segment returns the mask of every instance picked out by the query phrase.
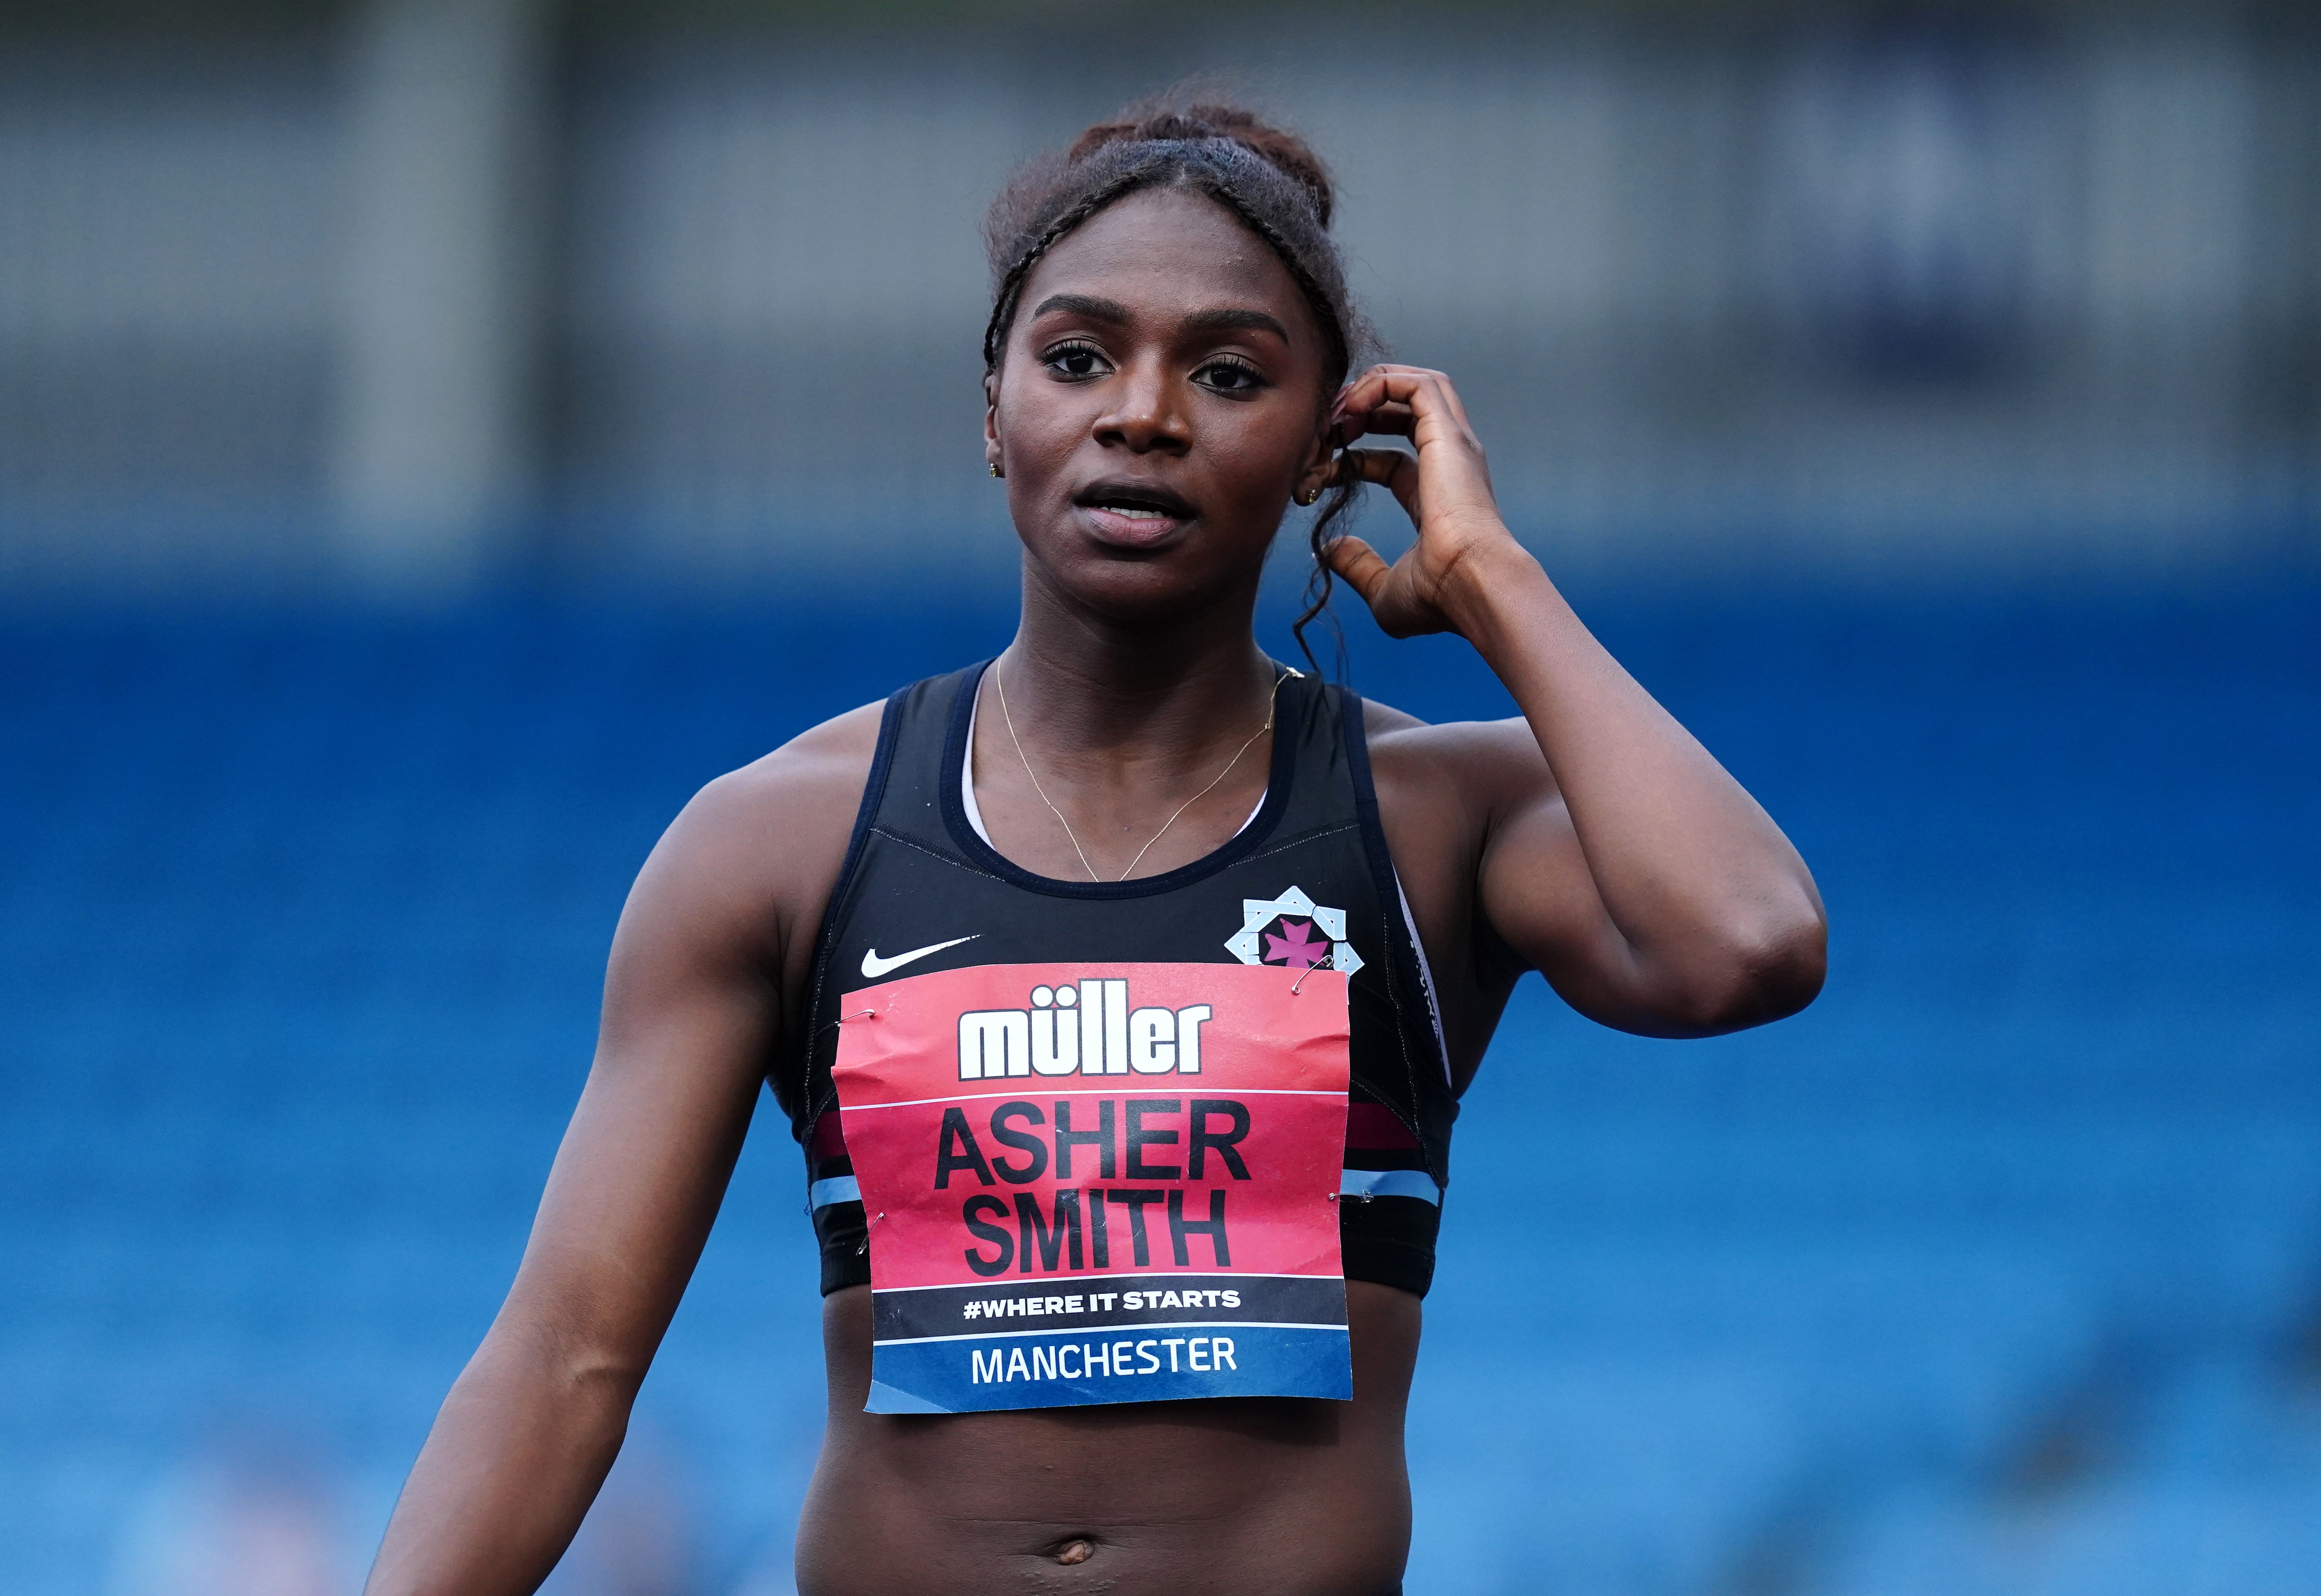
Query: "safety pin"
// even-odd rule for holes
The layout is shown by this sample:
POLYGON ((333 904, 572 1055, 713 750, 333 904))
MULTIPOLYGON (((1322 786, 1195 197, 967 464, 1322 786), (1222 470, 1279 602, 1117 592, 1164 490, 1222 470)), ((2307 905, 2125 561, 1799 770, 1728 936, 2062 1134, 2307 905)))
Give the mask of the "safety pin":
POLYGON ((1304 980, 1310 976, 1314 970, 1322 967, 1318 964, 1307 966, 1302 971, 1290 989, 1290 995, 1297 995, 1304 980))
POLYGON ((874 1009, 867 1009, 851 1014, 842 1014, 824 1028, 833 1028, 842 1026, 850 1019, 878 1017, 878 1011, 874 1009))
POLYGON ((864 1241, 857 1246, 855 1255, 860 1256, 867 1252, 869 1231, 887 1216, 882 1211, 866 1225, 864 1241))

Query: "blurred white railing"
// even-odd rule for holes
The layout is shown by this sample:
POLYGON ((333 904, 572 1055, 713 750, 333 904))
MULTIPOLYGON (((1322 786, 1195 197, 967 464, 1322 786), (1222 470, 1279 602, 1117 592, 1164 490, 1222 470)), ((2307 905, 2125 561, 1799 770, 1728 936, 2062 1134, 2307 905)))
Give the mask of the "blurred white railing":
POLYGON ((997 569, 1009 555, 995 495, 976 480, 981 205, 1014 162, 1142 90, 1211 68, 1310 134, 1339 171, 1353 278, 1399 356, 1453 369, 1487 436, 1504 494, 1526 532, 1575 559, 1715 561, 1784 551, 1869 563, 2228 557, 2312 520, 2321 468, 2321 32, 2264 34, 2227 16, 1677 32, 1487 12, 1402 33, 1288 13, 1127 45, 1116 20, 865 36, 699 30, 559 35, 547 6, 375 0, 341 38, 162 49, 52 40, 0 64, 0 586, 223 572, 462 582, 517 554, 576 570, 711 583, 897 559, 997 569))

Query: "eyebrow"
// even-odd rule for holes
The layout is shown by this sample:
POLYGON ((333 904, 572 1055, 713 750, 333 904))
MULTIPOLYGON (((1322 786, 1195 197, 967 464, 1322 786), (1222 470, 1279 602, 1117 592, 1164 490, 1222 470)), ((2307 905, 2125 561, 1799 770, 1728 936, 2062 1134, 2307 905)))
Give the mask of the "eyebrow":
MULTIPOLYGON (((1182 327, 1189 331, 1252 330, 1270 333, 1286 342, 1290 342, 1288 331, 1275 316, 1259 310, 1241 308, 1222 308, 1195 312, 1183 319, 1182 327)), ((1135 319, 1130 309, 1118 302, 1097 296, 1066 293, 1051 296, 1033 311, 1034 319, 1055 310, 1123 326, 1135 319)))
POLYGON ((1053 311, 1061 311, 1118 324, 1125 324, 1133 318, 1126 306, 1117 302, 1095 296, 1066 293, 1052 296, 1040 304, 1033 313, 1034 319, 1053 311))
POLYGON ((1183 324, 1188 330, 1212 331, 1234 330, 1253 330, 1271 333, 1286 343, 1290 341, 1287 329, 1272 315, 1258 310, 1224 308, 1195 313, 1185 318, 1183 324))

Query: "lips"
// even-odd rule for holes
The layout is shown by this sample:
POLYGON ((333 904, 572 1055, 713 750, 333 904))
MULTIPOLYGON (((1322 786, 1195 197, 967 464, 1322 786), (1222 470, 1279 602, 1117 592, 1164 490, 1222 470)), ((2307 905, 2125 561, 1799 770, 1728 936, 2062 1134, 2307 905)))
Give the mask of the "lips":
POLYGON ((1150 548, 1175 535, 1197 512, 1185 498, 1167 489, 1151 484, 1116 479, 1092 484, 1074 496, 1074 501, 1090 529, 1099 540, 1120 547, 1150 548))

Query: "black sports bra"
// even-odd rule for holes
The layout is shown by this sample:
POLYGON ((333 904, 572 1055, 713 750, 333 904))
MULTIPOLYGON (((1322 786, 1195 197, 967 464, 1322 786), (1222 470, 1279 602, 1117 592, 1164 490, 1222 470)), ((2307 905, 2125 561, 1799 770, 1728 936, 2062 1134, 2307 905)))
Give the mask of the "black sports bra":
POLYGON ((1430 979, 1379 825, 1359 696, 1293 672, 1280 683, 1270 780, 1261 807, 1239 834, 1209 855, 1161 875, 1124 882, 1072 882, 1037 876, 1008 862, 978 835, 961 799, 970 719, 985 663, 906 687, 887 700, 864 799, 817 943, 806 1022, 770 1075, 806 1157, 809 1202, 821 1248, 823 1292, 870 1282, 870 1234, 843 1137, 832 1072, 845 994, 900 974, 1065 960, 1265 964, 1349 971, 1350 1089, 1339 1217, 1344 1275, 1423 1294, 1429 1287, 1456 1108, 1430 979))

